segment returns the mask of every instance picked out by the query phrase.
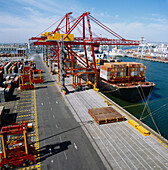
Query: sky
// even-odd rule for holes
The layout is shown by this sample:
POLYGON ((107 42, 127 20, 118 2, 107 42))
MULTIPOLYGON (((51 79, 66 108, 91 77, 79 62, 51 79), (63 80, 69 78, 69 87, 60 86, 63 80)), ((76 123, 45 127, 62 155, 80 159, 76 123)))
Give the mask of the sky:
MULTIPOLYGON (((68 12, 72 12, 72 16, 75 18, 79 16, 83 13, 88 11, 94 17, 114 31, 121 36, 126 39, 133 40, 139 40, 143 35, 148 42, 168 42, 168 0, 101 0, 44 0, 0 0, 0 43, 23 43, 28 42, 28 39, 32 37, 37 35, 43 31, 48 27, 61 18, 68 12)), ((94 33, 99 36, 110 38, 115 38, 108 34, 98 26, 91 22, 91 28, 94 33)), ((46 31, 51 31, 55 29, 57 25, 56 23, 51 29, 46 31)), ((74 32, 75 36, 80 33, 74 32)))

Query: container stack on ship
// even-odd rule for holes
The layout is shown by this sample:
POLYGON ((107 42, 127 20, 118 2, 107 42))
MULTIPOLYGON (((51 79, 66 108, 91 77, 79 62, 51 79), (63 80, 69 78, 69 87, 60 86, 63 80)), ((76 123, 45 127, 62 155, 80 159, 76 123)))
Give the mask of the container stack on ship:
POLYGON ((103 90, 128 101, 135 102, 137 102, 143 99, 149 95, 152 91, 155 85, 155 84, 151 82, 145 81, 146 69, 146 68, 143 64, 139 63, 131 62, 117 62, 113 63, 103 63, 105 64, 100 66, 100 85, 99 85, 103 90))

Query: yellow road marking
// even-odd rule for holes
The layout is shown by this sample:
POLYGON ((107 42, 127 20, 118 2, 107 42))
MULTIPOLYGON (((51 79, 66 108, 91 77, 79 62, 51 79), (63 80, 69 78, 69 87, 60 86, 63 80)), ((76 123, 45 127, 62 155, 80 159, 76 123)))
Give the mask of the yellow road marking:
POLYGON ((28 121, 25 120, 24 121, 20 121, 16 122, 19 123, 19 124, 23 122, 23 123, 28 122, 34 122, 36 120, 26 120, 28 121))
MULTIPOLYGON (((39 144, 38 131, 38 125, 37 114, 36 101, 36 92, 34 88, 34 105, 35 119, 35 128, 36 142, 36 149, 39 150, 39 144)), ((40 169, 41 166, 39 162, 38 167, 39 165, 38 169, 40 169)), ((39 157, 40 159, 40 156, 39 157)))
POLYGON ((22 98, 21 96, 20 100, 22 101, 23 100, 30 100, 34 98, 32 97, 26 97, 22 98))
POLYGON ((33 97, 33 95, 31 94, 27 94, 29 95, 22 95, 19 97, 29 97, 29 96, 33 97))
POLYGON ((35 115, 33 114, 27 114, 29 115, 25 115, 17 116, 17 118, 27 117, 35 115))
POLYGON ((35 169, 40 170, 40 165, 38 163, 37 165, 33 165, 28 167, 17 169, 20 170, 30 170, 35 169))
POLYGON ((26 111, 30 112, 28 111, 34 111, 34 109, 29 109, 31 110, 26 110, 16 111, 20 113, 21 112, 28 112, 26 111))
POLYGON ((19 105, 27 103, 32 103, 32 101, 28 102, 23 102, 17 104, 19 105))
POLYGON ((33 107, 35 105, 28 105, 24 106, 19 106, 19 108, 28 107, 33 107))
POLYGON ((5 104, 0 104, 0 106, 11 106, 15 104, 7 104, 3 103, 5 104))
POLYGON ((167 148, 167 146, 164 142, 160 140, 155 136, 152 134, 151 135, 155 140, 161 144, 166 148, 167 148))
POLYGON ((20 99, 20 101, 24 101, 27 100, 32 99, 34 98, 30 98, 28 99, 20 99))

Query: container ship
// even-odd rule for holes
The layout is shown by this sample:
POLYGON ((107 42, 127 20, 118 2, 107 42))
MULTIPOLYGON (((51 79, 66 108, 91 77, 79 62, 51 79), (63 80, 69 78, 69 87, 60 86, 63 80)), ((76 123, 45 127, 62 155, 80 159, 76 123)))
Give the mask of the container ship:
MULTIPOLYGON (((97 80, 97 84, 99 89, 104 92, 118 97, 131 102, 138 102, 142 100, 148 96, 152 92, 155 85, 153 82, 149 82, 145 80, 146 78, 146 65, 145 67, 142 63, 130 62, 122 62, 113 57, 109 57, 103 54, 95 53, 95 57, 96 65, 98 72, 100 73, 97 80)), ((93 75, 89 75, 89 80, 93 82, 94 82, 94 77, 93 75)), ((94 68, 93 62, 90 56, 89 65, 93 66, 94 68)), ((78 61, 76 67, 82 67, 82 65, 78 61)), ((87 75, 82 75, 82 77, 85 81, 87 79, 87 75)), ((83 59, 84 61, 85 59, 84 54, 79 54, 83 59)))
POLYGON ((146 65, 145 67, 142 63, 130 62, 116 62, 112 63, 104 63, 104 64, 100 66, 100 76, 99 85, 100 89, 125 100, 132 102, 137 102, 144 99, 145 98, 152 92, 155 85, 153 82, 149 82, 145 80, 146 70, 146 65))

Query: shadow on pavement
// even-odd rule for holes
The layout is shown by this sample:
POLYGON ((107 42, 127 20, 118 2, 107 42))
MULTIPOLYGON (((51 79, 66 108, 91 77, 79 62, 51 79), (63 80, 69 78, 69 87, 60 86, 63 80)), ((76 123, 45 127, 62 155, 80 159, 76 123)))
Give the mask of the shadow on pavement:
POLYGON ((44 81, 44 85, 46 83, 51 83, 56 81, 44 81))
POLYGON ((20 100, 20 97, 17 97, 17 95, 12 95, 4 100, 7 102, 9 101, 13 101, 20 100))
POLYGON ((40 86, 35 87, 35 91, 36 90, 44 88, 47 88, 47 84, 46 86, 44 85, 40 87, 40 86))
POLYGON ((71 141, 65 141, 63 142, 52 144, 47 145, 40 148, 39 147, 38 154, 40 154, 40 159, 36 161, 39 162, 40 162, 44 160, 49 157, 64 151, 67 150, 68 150, 68 146, 71 145, 71 141))
POLYGON ((12 124, 16 122, 17 113, 9 113, 10 109, 5 109, 5 113, 2 118, 2 119, 1 123, 2 121, 1 125, 3 126, 7 126, 12 124))
POLYGON ((41 142, 54 137, 60 135, 64 133, 66 133, 81 127, 81 125, 75 127, 61 132, 47 137, 38 141, 37 141, 33 143, 41 142))

